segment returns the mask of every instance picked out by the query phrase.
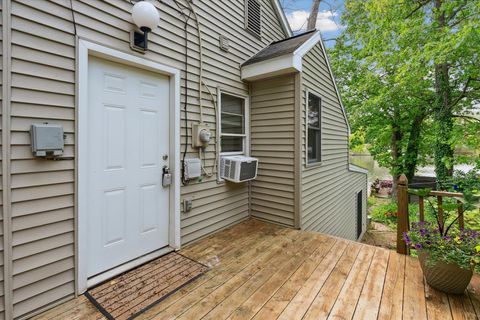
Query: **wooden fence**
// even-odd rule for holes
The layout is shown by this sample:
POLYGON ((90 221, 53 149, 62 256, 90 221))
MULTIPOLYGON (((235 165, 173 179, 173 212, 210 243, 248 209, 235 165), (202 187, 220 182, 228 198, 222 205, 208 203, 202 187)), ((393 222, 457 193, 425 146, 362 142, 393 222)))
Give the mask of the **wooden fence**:
MULTIPOLYGON (((409 207, 409 201, 408 180, 403 173, 398 180, 397 199, 398 210, 397 213, 397 252, 403 254, 408 254, 408 248, 403 239, 403 233, 409 230, 410 226, 408 205, 409 207)), ((427 196, 437 197, 437 206, 438 220, 440 224, 444 223, 443 218, 444 220, 443 200, 445 197, 458 198, 462 198, 464 194, 442 191, 431 191, 427 196)), ((457 199, 457 205, 458 221, 460 228, 464 228, 463 203, 457 199)), ((418 196, 419 200, 419 221, 423 222, 425 218, 424 196, 418 196)))

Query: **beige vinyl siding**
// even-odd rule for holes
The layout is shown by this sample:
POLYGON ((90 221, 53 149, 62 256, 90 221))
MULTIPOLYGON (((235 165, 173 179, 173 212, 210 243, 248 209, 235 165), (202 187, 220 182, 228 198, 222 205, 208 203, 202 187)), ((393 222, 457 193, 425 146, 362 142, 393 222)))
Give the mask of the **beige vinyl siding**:
POLYGON ((294 215, 295 180, 294 173, 294 165, 295 157, 294 153, 295 135, 295 76, 291 74, 280 77, 258 81, 251 84, 251 155, 259 159, 258 175, 256 179, 251 182, 251 215, 261 219, 294 227, 295 220, 294 215))
POLYGON ((46 303, 55 301, 74 295, 74 160, 51 161, 33 159, 30 148, 29 130, 32 123, 46 122, 61 124, 67 136, 65 157, 74 157, 75 105, 75 55, 73 26, 70 20, 71 14, 60 6, 47 2, 38 3, 27 2, 12 2, 12 19, 11 128, 12 142, 11 146, 12 248, 13 270, 12 276, 14 316, 20 316, 41 307, 46 303), (41 11, 34 8, 35 4, 46 11, 41 11))
POLYGON ((343 113, 341 105, 334 86, 334 80, 329 71, 326 58, 319 43, 303 58, 302 91, 301 133, 302 137, 302 206, 301 217, 302 229, 321 232, 349 239, 356 240, 356 192, 366 189, 366 175, 352 172, 348 170, 348 131, 347 122, 343 113), (319 95, 321 99, 321 162, 307 165, 306 152, 306 110, 307 96, 309 92, 319 95))
MULTIPOLYGON (((14 316, 20 316, 74 295, 75 235, 75 160, 69 160, 75 157, 75 58, 76 54, 74 28, 69 0, 34 1, 16 0, 12 2, 12 58, 11 165, 13 265, 14 316), (64 157, 70 159, 59 161, 37 160, 31 156, 29 132, 30 125, 37 122, 63 124, 67 137, 64 157)), ((193 19, 188 24, 188 61, 187 90, 185 86, 185 58, 184 20, 172 0, 153 2, 159 8, 161 16, 160 26, 149 37, 149 51, 145 55, 133 52, 129 46, 129 33, 133 26, 131 19, 131 3, 126 0, 73 0, 77 34, 80 38, 177 68, 182 71, 181 90, 181 137, 183 145, 192 123, 201 120, 198 104, 199 56, 197 35, 193 19), (183 110, 185 99, 188 104, 188 123, 186 127, 183 110)), ((285 37, 270 0, 262 0, 263 19, 261 40, 244 30, 244 1, 216 1, 198 1, 194 3, 202 27, 204 52, 204 79, 215 94, 217 86, 234 93, 248 95, 248 85, 241 81, 239 64, 270 43, 285 37), (224 52, 218 48, 220 34, 230 39, 230 52, 224 52)), ((248 214, 248 185, 217 184, 216 175, 201 182, 193 181, 180 189, 182 198, 194 198, 192 211, 181 214, 181 229, 182 243, 190 242, 246 218, 248 214)), ((205 88, 202 96, 204 107, 204 120, 214 129, 216 114, 212 100, 205 88)), ((206 150, 206 170, 210 172, 215 162, 214 144, 206 150)), ((198 157, 198 153, 188 146, 187 157, 198 157)))

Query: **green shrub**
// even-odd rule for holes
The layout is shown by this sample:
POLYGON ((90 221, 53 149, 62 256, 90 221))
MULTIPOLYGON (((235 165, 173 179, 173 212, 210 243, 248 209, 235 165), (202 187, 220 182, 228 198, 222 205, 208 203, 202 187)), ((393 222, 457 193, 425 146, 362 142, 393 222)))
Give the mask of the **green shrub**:
MULTIPOLYGON (((389 202, 391 203, 381 204, 372 208, 370 214, 372 221, 373 221, 385 224, 395 230, 397 226, 397 216, 398 208, 396 202, 389 202)), ((410 203, 409 206, 409 215, 410 221, 418 221, 418 204, 414 204, 410 203)))

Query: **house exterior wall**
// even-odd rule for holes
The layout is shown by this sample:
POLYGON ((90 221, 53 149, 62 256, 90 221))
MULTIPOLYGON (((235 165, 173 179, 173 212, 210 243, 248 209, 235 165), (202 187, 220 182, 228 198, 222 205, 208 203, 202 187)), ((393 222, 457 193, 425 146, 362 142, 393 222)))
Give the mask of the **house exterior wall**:
POLYGON ((258 218, 293 227, 295 226, 295 198, 296 194, 294 165, 295 161, 295 74, 289 74, 282 76, 258 81, 251 83, 251 155, 259 159, 259 165, 257 178, 251 182, 251 215, 258 218))
MULTIPOLYGON (((353 172, 349 171, 348 131, 348 125, 335 89, 334 80, 331 75, 321 44, 319 43, 303 57, 302 75, 300 124, 301 128, 301 160, 302 164, 301 191, 301 229, 321 232, 349 239, 356 240, 356 226, 357 222, 356 201, 356 195, 358 191, 363 190, 366 199, 367 174, 353 172), (307 98, 308 91, 321 96, 321 163, 307 164, 306 146, 307 126, 306 122, 307 98)), ((363 207, 364 212, 363 216, 366 223, 366 202, 363 207)))
MULTIPOLYGON (((188 24, 188 75, 185 74, 185 53, 184 20, 173 1, 154 2, 161 12, 160 27, 149 35, 149 51, 143 55, 132 51, 129 46, 130 31, 133 27, 131 16, 131 2, 126 0, 73 0, 73 17, 70 0, 33 1, 27 0, 11 0, 11 7, 11 82, 6 85, 11 89, 10 127, 4 128, 11 137, 10 172, 5 172, 11 184, 4 187, 11 191, 11 210, 5 211, 5 218, 11 226, 11 259, 5 259, 5 263, 11 263, 11 272, 7 272, 13 299, 13 316, 23 316, 45 306, 72 297, 75 291, 76 165, 75 141, 76 129, 76 37, 90 41, 182 70, 181 91, 182 120, 181 137, 183 150, 187 133, 191 133, 191 124, 200 120, 198 101, 199 59, 198 41, 193 18, 188 24), (44 121, 63 125, 66 134, 65 161, 36 160, 31 156, 29 132, 30 124, 44 121), (185 127, 184 101, 188 104, 188 122, 185 127)), ((204 53, 204 79, 211 89, 218 87, 232 93, 248 96, 248 85, 241 81, 239 64, 270 43, 286 36, 269 0, 262 0, 262 38, 258 39, 244 29, 244 1, 194 1, 203 33, 204 53), (221 51, 218 46, 220 33, 230 39, 230 52, 221 51)), ((249 191, 247 184, 217 184, 216 175, 201 182, 193 182, 181 188, 182 198, 193 198, 193 210, 187 213, 181 213, 181 229, 182 243, 190 242, 246 218, 248 214, 249 191)), ((215 137, 215 111, 212 99, 204 88, 204 121, 210 124, 215 137)), ((206 150, 206 170, 210 172, 215 161, 214 143, 206 150)), ((187 157, 198 157, 198 153, 188 146, 187 157)))

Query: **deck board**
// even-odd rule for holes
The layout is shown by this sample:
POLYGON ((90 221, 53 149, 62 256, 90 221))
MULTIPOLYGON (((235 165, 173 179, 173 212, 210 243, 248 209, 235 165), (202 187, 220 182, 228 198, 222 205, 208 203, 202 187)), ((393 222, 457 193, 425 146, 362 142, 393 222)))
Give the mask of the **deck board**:
POLYGON ((366 247, 359 255, 347 278, 345 283, 336 301, 332 310, 329 315, 328 319, 351 319, 354 315, 355 309, 359 298, 374 255, 375 249, 374 247, 366 247))
POLYGON ((354 319, 358 319, 377 318, 383 290, 389 257, 389 252, 386 250, 381 248, 377 248, 373 257, 371 265, 355 310, 354 319))
POLYGON ((447 320, 451 320, 452 316, 451 312, 450 305, 447 294, 438 291, 431 288, 427 285, 425 285, 425 295, 427 307, 427 314, 429 319, 434 318, 432 319, 437 319, 441 318, 447 320))
POLYGON ((270 319, 276 319, 289 303, 314 271, 316 268, 333 249, 338 240, 333 238, 330 238, 320 245, 314 253, 313 255, 306 259, 306 260, 273 296, 255 316, 253 320, 270 319))
POLYGON ((454 320, 464 320, 477 319, 474 308, 470 299, 466 293, 462 295, 448 295, 448 298, 451 310, 452 316, 454 320))
POLYGON ((309 307, 337 264, 341 259, 348 247, 348 243, 344 241, 338 241, 333 248, 332 246, 331 254, 327 255, 317 267, 311 275, 306 281, 278 318, 283 320, 296 319, 302 319, 304 313, 309 307))
POLYGON ((275 272, 293 256, 298 243, 307 240, 303 235, 295 234, 291 240, 271 252, 265 258, 260 260, 243 270, 219 288, 203 299, 199 301, 185 313, 181 315, 178 319, 187 319, 198 318, 206 316, 206 318, 220 319, 228 317, 230 314, 229 310, 239 304, 244 302, 252 292, 253 292, 275 272))
MULTIPOLYGON (((179 253, 212 267, 208 272, 139 316, 138 319, 227 319, 232 320, 299 319, 476 319, 480 311, 480 279, 474 277, 468 292, 460 296, 450 296, 439 292, 425 285, 422 273, 417 259, 400 255, 395 252, 316 233, 299 231, 251 219, 212 235, 185 247, 179 253)), ((58 306, 33 318, 38 320, 55 319, 105 319, 86 298, 82 296, 58 306)))
POLYGON ((422 320, 427 319, 426 306, 425 292, 423 275, 419 264, 418 260, 411 257, 406 257, 405 274, 404 295, 403 318, 408 319, 415 319, 422 320))
POLYGON ((316 296, 306 313, 304 317, 305 320, 323 319, 328 317, 330 311, 334 304, 353 265, 361 249, 365 248, 358 244, 351 243, 342 257, 333 270, 330 276, 316 296))
POLYGON ((403 295, 405 275, 405 256, 390 250, 390 257, 388 263, 387 270, 378 317, 379 320, 397 320, 402 319, 403 309, 403 295))

